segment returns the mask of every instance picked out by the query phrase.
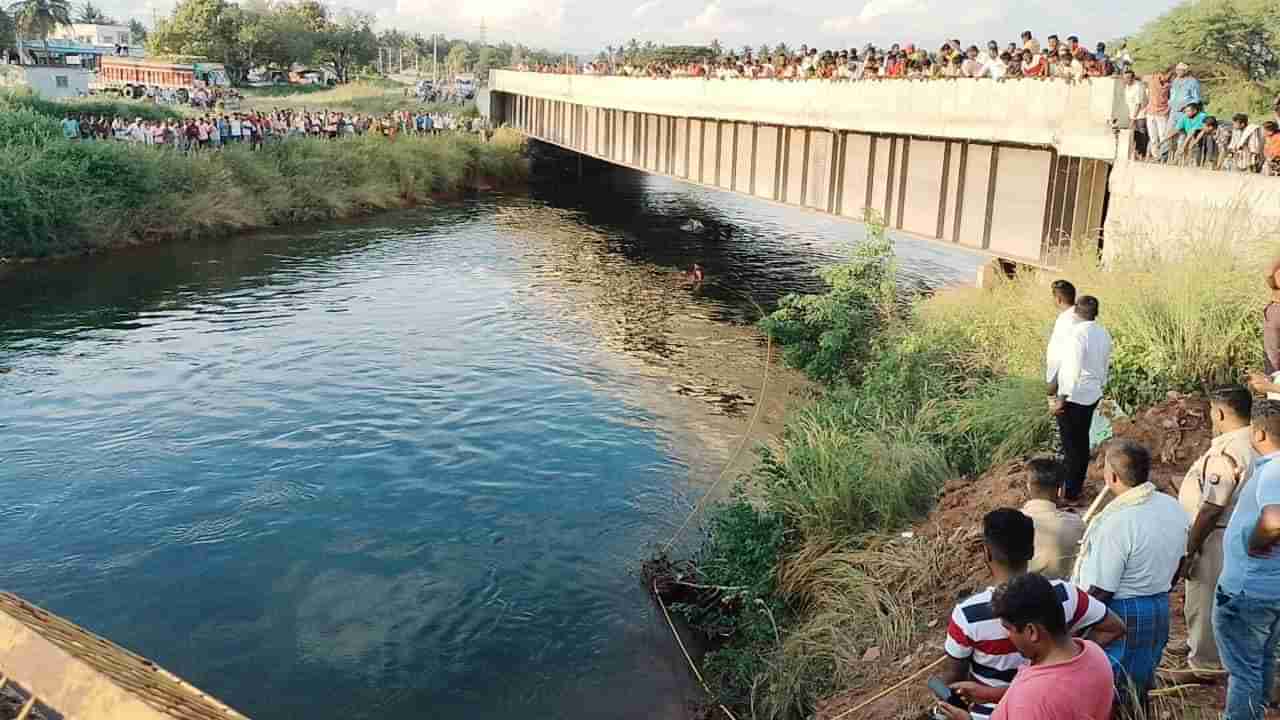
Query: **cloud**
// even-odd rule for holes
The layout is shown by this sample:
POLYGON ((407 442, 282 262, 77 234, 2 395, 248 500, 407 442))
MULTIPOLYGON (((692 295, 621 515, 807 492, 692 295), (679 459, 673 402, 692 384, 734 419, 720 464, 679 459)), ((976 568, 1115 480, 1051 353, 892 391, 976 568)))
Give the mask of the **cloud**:
POLYGON ((889 16, 924 13, 929 11, 931 3, 921 0, 869 0, 858 15, 857 20, 863 24, 868 24, 879 18, 889 16))
POLYGON ((635 8, 631 13, 632 17, 638 19, 644 16, 662 4, 663 0, 648 0, 635 8))
POLYGON ((701 13, 685 22, 684 29, 712 33, 710 32, 728 33, 745 31, 746 26, 740 19, 732 18, 726 14, 722 6, 721 0, 712 0, 706 6, 701 13))

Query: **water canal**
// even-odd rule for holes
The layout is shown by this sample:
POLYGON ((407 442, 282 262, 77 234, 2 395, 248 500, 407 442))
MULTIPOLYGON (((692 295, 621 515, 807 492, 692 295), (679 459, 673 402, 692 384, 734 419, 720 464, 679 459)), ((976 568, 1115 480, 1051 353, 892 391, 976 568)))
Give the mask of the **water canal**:
MULTIPOLYGON (((147 248, 71 262, 0 269, 0 548, 5 559, 2 585, 174 670, 257 720, 364 718, 679 718, 700 695, 634 571, 711 483, 745 428, 760 380, 763 344, 749 323, 784 291, 813 288, 812 269, 841 256, 862 232, 855 224, 620 171, 584 185, 536 184, 529 194, 482 197, 353 223, 252 235, 220 242, 147 248), (708 282, 694 288, 678 272, 695 261, 707 268, 708 282), (680 230, 691 217, 704 225, 700 234, 680 230)), ((899 245, 904 271, 917 283, 969 282, 979 261, 969 254, 907 241, 899 245)), ((775 427, 801 384, 781 371, 765 410, 765 427, 775 427)))

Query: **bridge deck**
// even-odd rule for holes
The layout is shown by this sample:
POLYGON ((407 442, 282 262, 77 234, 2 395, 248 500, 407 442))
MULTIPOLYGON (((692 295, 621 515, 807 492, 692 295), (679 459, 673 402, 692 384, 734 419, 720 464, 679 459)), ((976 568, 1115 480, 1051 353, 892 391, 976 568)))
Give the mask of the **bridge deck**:
POLYGON ((80 720, 247 720, 244 716, 143 657, 129 651, 11 593, 0 593, 0 670, 8 688, 19 688, 28 708, 42 708, 42 716, 80 720))

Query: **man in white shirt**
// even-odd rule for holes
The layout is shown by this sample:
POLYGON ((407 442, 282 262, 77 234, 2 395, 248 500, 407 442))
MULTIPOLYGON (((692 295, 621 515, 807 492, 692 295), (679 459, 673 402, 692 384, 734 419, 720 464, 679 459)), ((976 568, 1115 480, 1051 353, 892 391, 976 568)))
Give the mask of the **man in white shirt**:
POLYGON ((1108 605, 1126 623, 1126 636, 1105 649, 1117 670, 1117 689, 1120 701, 1145 703, 1168 640, 1170 612, 1168 595, 1184 554, 1190 522, 1177 500, 1157 489, 1149 480, 1151 453, 1133 441, 1121 440, 1110 443, 1105 456, 1104 482, 1113 499, 1087 526, 1073 578, 1075 583, 1108 605))
POLYGON ((1100 400, 1107 381, 1112 344, 1109 334, 1097 321, 1099 306, 1097 298, 1085 295, 1077 300, 1074 310, 1076 319, 1067 341, 1063 343, 1052 410, 1057 418, 1065 466, 1063 497, 1069 503, 1076 503, 1081 499, 1090 453, 1090 429, 1094 412, 1100 400))
POLYGON ((1133 70, 1127 70, 1124 74, 1125 97, 1133 139, 1132 148, 1132 157, 1139 159, 1146 158, 1149 137, 1147 123, 1147 108, 1149 104, 1149 96, 1146 83, 1139 80, 1133 70))

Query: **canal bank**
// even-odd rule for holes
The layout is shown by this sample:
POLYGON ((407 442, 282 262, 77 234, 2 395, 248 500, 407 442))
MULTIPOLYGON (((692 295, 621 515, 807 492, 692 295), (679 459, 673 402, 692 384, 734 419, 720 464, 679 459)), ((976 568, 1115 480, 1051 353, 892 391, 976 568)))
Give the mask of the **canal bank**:
MULTIPOLYGON (((0 95, 0 259, 23 260, 75 255, 137 245, 215 238, 258 229, 363 216, 384 210, 414 207, 469 190, 518 187, 528 175, 521 136, 500 130, 491 143, 463 133, 389 138, 371 135, 332 141, 303 139, 263 144, 256 153, 247 143, 187 155, 165 148, 110 141, 69 142, 63 136, 56 115, 66 107, 17 94, 0 95)), ((136 104, 103 102, 78 107, 80 112, 126 116, 138 110, 136 104)), ((147 106, 147 112, 163 116, 170 111, 147 106)))
MULTIPOLYGON (((778 718, 919 717, 934 701, 923 681, 942 658, 941 639, 952 604, 986 585, 978 540, 981 514, 1000 505, 1019 507, 1027 500, 1023 460, 1050 449, 1054 421, 1046 410, 1042 364, 1045 342, 1057 311, 1042 279, 1029 272, 982 289, 963 287, 925 297, 907 306, 892 300, 893 263, 886 243, 880 250, 830 268, 825 292, 783 302, 762 326, 773 332, 789 361, 823 383, 815 401, 794 414, 748 483, 755 492, 712 508, 708 542, 680 568, 676 591, 699 590, 683 598, 690 621, 724 642, 703 661, 719 700, 743 717, 778 718)), ((1093 255, 1073 257, 1060 273, 1084 293, 1100 298, 1100 321, 1116 341, 1105 398, 1135 420, 1115 423, 1116 434, 1143 442, 1160 461, 1156 480, 1169 493, 1208 432, 1195 393, 1239 379, 1262 365, 1259 311, 1270 298, 1263 279, 1280 239, 1272 233, 1243 245, 1231 235, 1206 235, 1173 256, 1119 255, 1105 266, 1093 255)), ((1215 717, 1221 700, 1211 690, 1160 696, 1160 712, 1177 717, 1215 717)), ((1170 668, 1186 667, 1176 636, 1164 661, 1170 668)))

